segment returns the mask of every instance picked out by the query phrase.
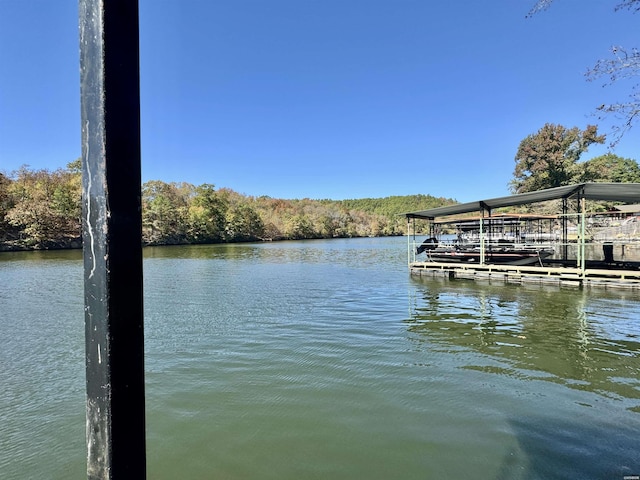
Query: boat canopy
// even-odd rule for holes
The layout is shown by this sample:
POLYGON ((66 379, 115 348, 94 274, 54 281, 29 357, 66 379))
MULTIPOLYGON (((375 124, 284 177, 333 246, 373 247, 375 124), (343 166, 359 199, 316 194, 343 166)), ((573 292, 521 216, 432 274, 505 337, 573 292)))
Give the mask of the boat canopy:
POLYGON ((458 204, 419 211, 405 213, 406 218, 412 218, 432 220, 438 217, 461 214, 472 212, 486 211, 490 214, 493 209, 504 207, 535 203, 558 199, 583 198, 588 200, 615 201, 627 203, 638 203, 640 199, 640 183, 581 183, 514 195, 458 204))

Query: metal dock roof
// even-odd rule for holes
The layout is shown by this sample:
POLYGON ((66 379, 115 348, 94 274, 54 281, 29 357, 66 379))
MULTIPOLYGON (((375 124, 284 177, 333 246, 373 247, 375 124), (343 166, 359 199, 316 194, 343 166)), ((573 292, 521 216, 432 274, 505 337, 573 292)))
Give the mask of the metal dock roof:
POLYGON ((580 198, 592 200, 618 201, 628 203, 640 203, 640 183, 582 183, 552 188, 538 191, 459 204, 412 212, 408 212, 404 214, 407 218, 427 219, 432 220, 437 217, 482 211, 490 211, 497 208, 534 203, 557 199, 580 198))

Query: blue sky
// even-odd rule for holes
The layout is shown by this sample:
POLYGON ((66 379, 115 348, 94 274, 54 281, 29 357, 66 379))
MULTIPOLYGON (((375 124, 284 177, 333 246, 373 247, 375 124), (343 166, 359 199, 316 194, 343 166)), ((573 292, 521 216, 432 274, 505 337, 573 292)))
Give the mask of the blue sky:
MULTIPOLYGON (((142 179, 212 184, 250 195, 283 198, 345 199, 422 193, 468 201, 507 195, 519 142, 549 122, 571 127, 597 123, 605 134, 611 127, 591 115, 599 104, 627 99, 631 83, 603 87, 601 82, 587 82, 583 74, 614 45, 640 46, 639 14, 613 10, 618 0, 556 0, 549 10, 525 19, 535 0, 450 1, 420 0, 140 0, 142 179)), ((0 170, 9 173, 26 163, 33 169, 62 167, 81 155, 77 7, 76 0, 0 0, 0 170)), ((640 125, 624 137, 613 153, 640 161, 640 125)), ((592 147, 583 159, 606 153, 606 147, 592 147)))

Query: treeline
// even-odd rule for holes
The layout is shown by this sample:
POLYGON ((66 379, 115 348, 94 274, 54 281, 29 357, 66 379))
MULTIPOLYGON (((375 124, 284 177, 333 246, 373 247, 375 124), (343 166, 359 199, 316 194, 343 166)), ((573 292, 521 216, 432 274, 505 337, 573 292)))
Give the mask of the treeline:
MULTIPOLYGON (((456 202, 452 199, 438 198, 427 195, 397 196, 384 198, 334 201, 305 199, 291 200, 247 196, 226 188, 217 189, 211 184, 168 183, 154 179, 142 185, 142 242, 146 245, 188 244, 321 238, 399 235, 405 233, 406 225, 402 212, 431 208, 456 202)), ((79 248, 81 244, 81 167, 79 159, 56 171, 33 170, 25 166, 9 174, 0 174, 0 250, 59 248, 79 248)))

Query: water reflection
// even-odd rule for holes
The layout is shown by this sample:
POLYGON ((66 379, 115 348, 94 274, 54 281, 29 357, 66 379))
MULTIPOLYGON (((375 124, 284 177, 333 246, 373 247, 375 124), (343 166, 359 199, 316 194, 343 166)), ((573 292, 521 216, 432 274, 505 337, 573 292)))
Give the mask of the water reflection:
POLYGON ((33 265, 37 262, 55 263, 57 265, 59 261, 77 261, 82 259, 82 249, 71 249, 69 250, 46 250, 24 251, 15 251, 0 252, 0 264, 7 262, 22 262, 26 265, 33 265))
POLYGON ((270 264, 343 264, 351 268, 368 268, 386 261, 405 272, 406 251, 399 247, 404 240, 399 237, 382 237, 384 238, 329 239, 290 241, 201 245, 193 245, 146 247, 143 252, 146 259, 186 260, 221 259, 227 261, 247 261, 270 264))
POLYGON ((527 379, 540 379, 627 402, 629 410, 640 411, 640 350, 638 318, 629 318, 629 312, 640 312, 640 300, 634 292, 617 292, 568 289, 432 279, 415 279, 421 297, 415 299, 407 324, 416 344, 423 348, 450 351, 472 351, 479 354, 459 367, 527 379))

